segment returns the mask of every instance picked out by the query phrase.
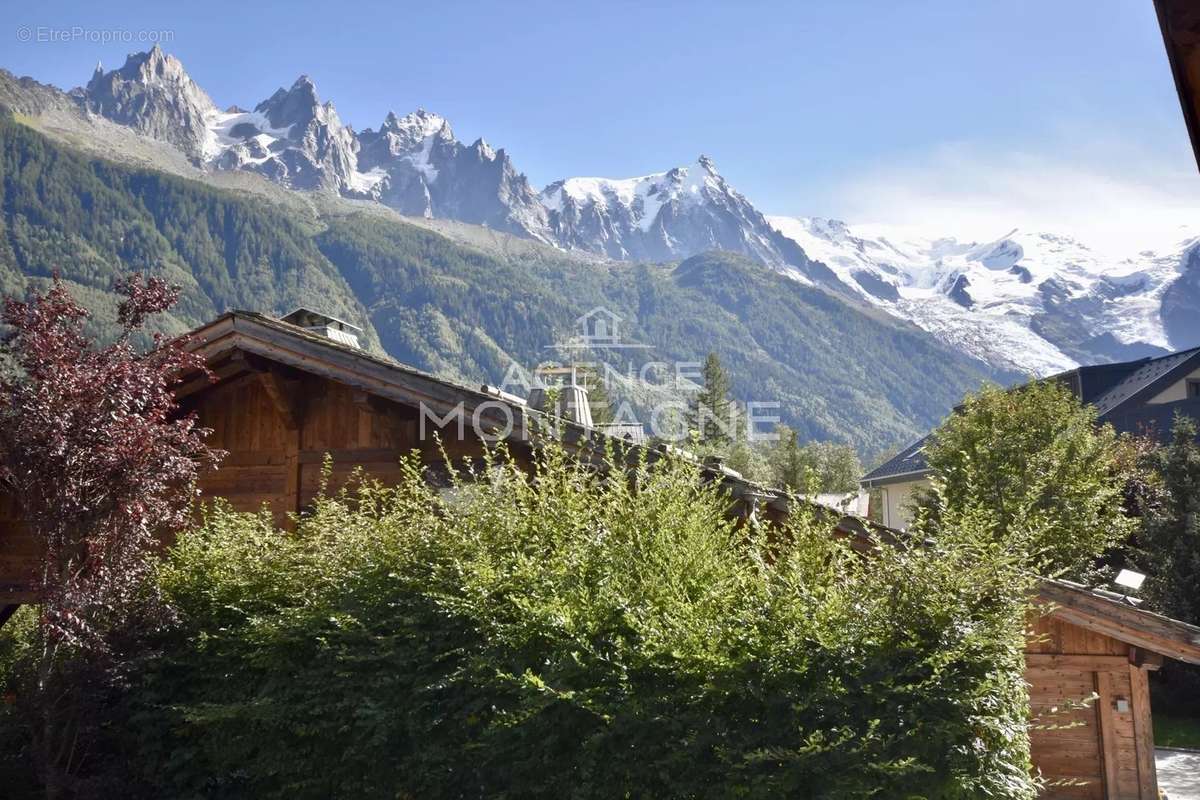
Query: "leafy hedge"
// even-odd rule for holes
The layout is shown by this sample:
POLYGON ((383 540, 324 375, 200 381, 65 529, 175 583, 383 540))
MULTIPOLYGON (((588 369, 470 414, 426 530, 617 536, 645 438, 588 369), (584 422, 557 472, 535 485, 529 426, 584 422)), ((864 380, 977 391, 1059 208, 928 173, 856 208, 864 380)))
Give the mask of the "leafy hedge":
POLYGON ((121 728, 149 793, 160 797, 578 797, 743 797, 928 798, 1032 797, 1021 659, 1025 587, 1014 564, 983 536, 941 540, 935 550, 880 549, 872 559, 855 555, 812 518, 794 519, 783 538, 732 527, 725 519, 728 499, 684 464, 634 469, 630 480, 603 480, 551 450, 531 477, 495 461, 443 493, 427 487, 414 461, 397 489, 370 485, 320 500, 294 535, 275 530, 269 518, 216 509, 172 550, 159 581, 180 614, 180 625, 130 694, 121 728))

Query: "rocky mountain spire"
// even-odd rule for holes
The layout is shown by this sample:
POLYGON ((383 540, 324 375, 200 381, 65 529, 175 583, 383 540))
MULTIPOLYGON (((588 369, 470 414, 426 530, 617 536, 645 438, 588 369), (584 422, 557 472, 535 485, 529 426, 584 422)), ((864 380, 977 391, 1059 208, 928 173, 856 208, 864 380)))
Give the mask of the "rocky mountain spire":
POLYGON ((457 140, 448 122, 442 116, 420 108, 402 118, 389 111, 378 131, 367 129, 360 134, 359 167, 368 175, 377 177, 368 194, 404 214, 431 217, 445 217, 487 226, 547 242, 551 241, 545 210, 525 177, 517 172, 504 151, 496 151, 481 139, 467 147, 457 140))
POLYGON ((224 148, 215 164, 222 169, 246 169, 258 172, 287 187, 307 189, 328 189, 351 193, 358 187, 356 154, 359 146, 353 130, 343 125, 332 102, 321 103, 315 84, 307 75, 301 75, 289 89, 280 88, 267 99, 259 103, 251 113, 239 112, 217 115, 216 129, 218 141, 224 148))
POLYGON ((204 158, 208 137, 206 118, 216 109, 211 99, 189 76, 180 61, 155 45, 149 52, 130 54, 121 69, 105 72, 99 63, 83 94, 84 102, 88 110, 124 125, 132 127, 152 137, 173 144, 195 159, 204 158))

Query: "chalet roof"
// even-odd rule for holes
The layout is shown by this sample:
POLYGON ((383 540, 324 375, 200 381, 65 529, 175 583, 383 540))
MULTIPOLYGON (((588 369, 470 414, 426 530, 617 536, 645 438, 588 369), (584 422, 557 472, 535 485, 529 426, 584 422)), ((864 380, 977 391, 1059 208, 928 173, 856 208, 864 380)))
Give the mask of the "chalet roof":
MULTIPOLYGON (((390 399, 408 403, 427 402, 440 414, 463 402, 471 410, 483 404, 505 404, 524 424, 525 414, 538 414, 517 402, 509 403, 492 392, 452 381, 310 332, 302 328, 255 312, 231 311, 194 331, 189 348, 211 361, 234 351, 244 351, 390 399)), ((1054 605, 1050 613, 1156 653, 1200 664, 1200 629, 1112 599, 1111 595, 1064 581, 1045 580, 1040 583, 1039 598, 1054 605)), ((783 512, 793 503, 802 503, 827 516, 838 533, 866 543, 912 540, 910 535, 853 515, 841 514, 747 479, 722 465, 700 464, 704 474, 728 487, 735 499, 751 498, 783 512)), ((562 420, 563 442, 581 452, 603 452, 603 447, 587 447, 612 436, 562 420)), ((664 448, 620 442, 645 454, 649 462, 661 457, 664 448)), ((508 420, 492 420, 505 425, 508 420)))
MULTIPOLYGON (((1200 347, 1156 357, 1149 357, 1128 362, 1084 366, 1051 376, 1050 380, 1064 381, 1082 401, 1096 407, 1100 421, 1110 423, 1119 432, 1153 435, 1164 443, 1170 438, 1174 415, 1177 411, 1200 419, 1200 403, 1194 399, 1169 403, 1149 405, 1147 401, 1200 367, 1200 347)), ((928 474, 929 469, 923 452, 931 436, 927 435, 905 448, 898 454, 862 477, 859 481, 868 488, 915 479, 928 474)))
MULTIPOLYGON (((480 409, 480 425, 492 431, 503 431, 515 420, 513 437, 530 436, 530 419, 543 414, 487 386, 463 384, 322 336, 301 327, 257 312, 234 310, 191 332, 190 349, 205 356, 210 363, 237 349, 389 399, 410 405, 426 405, 433 414, 444 415, 461 405, 469 415, 480 409)), ((578 449, 583 447, 601 457, 608 443, 644 450, 650 462, 663 456, 665 447, 632 441, 628 429, 585 427, 564 419, 557 419, 565 443, 578 449)), ((709 478, 728 482, 736 497, 752 495, 768 502, 786 499, 786 493, 750 481, 723 465, 700 465, 709 478)), ((671 449, 673 453, 686 455, 685 450, 671 449)))
POLYGON ((868 488, 914 479, 926 475, 929 471, 924 452, 931 435, 926 435, 903 449, 896 455, 862 477, 859 481, 868 488))
POLYGON ((1193 0, 1154 0, 1168 58, 1174 77, 1187 129, 1198 164, 1200 164, 1200 10, 1193 0))
POLYGON ((1038 593, 1041 602, 1050 604, 1050 613, 1073 624, 1098 632, 1143 649, 1194 664, 1200 664, 1200 628, 1138 607, 1125 598, 1110 592, 1090 588, 1077 583, 1058 579, 1043 579, 1040 583, 1038 593))
POLYGON ((1144 402, 1200 366, 1200 348, 1194 348, 1155 358, 1148 358, 1131 364, 1137 367, 1123 379, 1093 402, 1101 417, 1132 402, 1144 402))

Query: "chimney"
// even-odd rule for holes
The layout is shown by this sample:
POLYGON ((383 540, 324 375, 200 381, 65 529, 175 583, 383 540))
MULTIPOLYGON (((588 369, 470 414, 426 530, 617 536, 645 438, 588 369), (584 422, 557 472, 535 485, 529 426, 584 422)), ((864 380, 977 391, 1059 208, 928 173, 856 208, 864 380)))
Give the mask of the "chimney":
POLYGON ((300 307, 280 319, 285 322, 315 334, 356 349, 362 349, 358 337, 363 333, 363 329, 345 321, 304 307, 300 307))
POLYGON ((586 427, 593 427, 591 412, 586 390, 582 384, 576 366, 568 367, 544 367, 534 371, 535 386, 531 389, 527 402, 528 407, 556 415, 586 427), (555 396, 553 409, 549 408, 552 394, 555 396))

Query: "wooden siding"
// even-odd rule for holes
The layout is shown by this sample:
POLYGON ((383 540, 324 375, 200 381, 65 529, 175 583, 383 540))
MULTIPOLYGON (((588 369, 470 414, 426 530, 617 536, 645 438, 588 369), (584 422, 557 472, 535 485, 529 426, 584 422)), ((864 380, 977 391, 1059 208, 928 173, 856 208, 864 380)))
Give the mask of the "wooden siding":
POLYGON ((21 519, 19 506, 11 496, 0 494, 0 604, 29 602, 34 599, 27 588, 33 581, 38 564, 38 552, 37 542, 31 534, 27 524, 21 519))
MULTIPOLYGON (((327 456, 333 463, 326 488, 332 492, 344 486, 356 468, 388 484, 400 480, 400 460, 415 449, 428 466, 443 462, 442 449, 452 458, 477 457, 483 452, 480 443, 469 433, 459 440, 455 426, 441 432, 444 437, 440 449, 431 436, 421 439, 416 410, 375 397, 345 385, 314 376, 272 377, 268 372, 240 376, 190 398, 201 425, 212 429, 209 445, 229 452, 219 469, 200 478, 199 487, 206 497, 224 497, 237 510, 256 511, 266 504, 282 524, 288 514, 304 510, 320 491, 327 456)), ((524 463, 525 455, 518 449, 513 456, 524 463)))
POLYGON ((1048 615, 1034 619, 1027 649, 1027 670, 1032 714, 1031 745, 1034 765, 1051 784, 1044 796, 1056 800, 1157 800, 1157 790, 1152 757, 1153 745, 1145 670, 1130 663, 1131 648, 1121 641, 1048 615))

